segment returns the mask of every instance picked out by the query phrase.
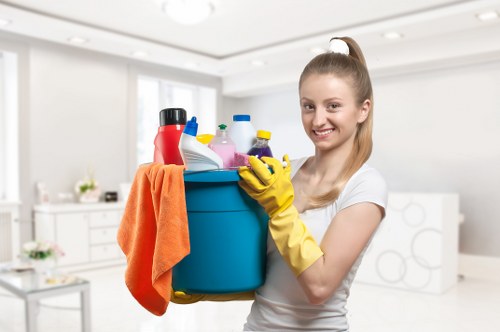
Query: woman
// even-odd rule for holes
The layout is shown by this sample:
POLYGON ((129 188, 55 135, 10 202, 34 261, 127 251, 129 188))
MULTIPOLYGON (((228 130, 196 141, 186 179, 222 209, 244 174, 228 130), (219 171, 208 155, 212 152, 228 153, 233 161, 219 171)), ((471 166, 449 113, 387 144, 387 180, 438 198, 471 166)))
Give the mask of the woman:
POLYGON ((269 216, 268 261, 265 284, 255 292, 255 299, 244 330, 313 330, 348 331, 346 303, 353 279, 370 240, 384 216, 387 199, 386 183, 377 171, 365 164, 372 151, 372 88, 362 51, 353 39, 344 37, 331 39, 329 52, 316 56, 303 70, 299 83, 301 114, 304 130, 315 146, 314 156, 289 162, 288 157, 284 156, 287 166, 283 167, 281 162, 272 158, 250 158, 251 167, 242 167, 239 171, 242 180, 239 185, 263 206, 269 216), (271 173, 265 164, 273 168, 271 173))

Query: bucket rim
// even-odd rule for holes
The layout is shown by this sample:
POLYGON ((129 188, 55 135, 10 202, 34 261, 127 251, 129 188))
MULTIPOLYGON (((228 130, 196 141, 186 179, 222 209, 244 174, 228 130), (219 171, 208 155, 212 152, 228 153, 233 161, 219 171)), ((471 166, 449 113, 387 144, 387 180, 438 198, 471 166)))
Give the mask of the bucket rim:
POLYGON ((184 182, 207 182, 209 183, 214 182, 220 183, 221 182, 238 182, 240 179, 237 169, 232 170, 224 169, 216 169, 218 170, 197 171, 193 171, 185 170, 183 176, 184 174, 184 182))

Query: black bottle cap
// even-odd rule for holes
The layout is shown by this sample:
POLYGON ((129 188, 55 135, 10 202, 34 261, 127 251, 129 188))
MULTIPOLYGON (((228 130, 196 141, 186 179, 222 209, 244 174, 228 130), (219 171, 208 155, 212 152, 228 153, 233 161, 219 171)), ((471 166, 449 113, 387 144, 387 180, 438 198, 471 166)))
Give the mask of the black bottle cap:
POLYGON ((181 108, 167 108, 162 110, 161 110, 159 114, 160 120, 160 126, 171 125, 175 124, 184 125, 186 124, 187 113, 186 113, 185 109, 181 108))

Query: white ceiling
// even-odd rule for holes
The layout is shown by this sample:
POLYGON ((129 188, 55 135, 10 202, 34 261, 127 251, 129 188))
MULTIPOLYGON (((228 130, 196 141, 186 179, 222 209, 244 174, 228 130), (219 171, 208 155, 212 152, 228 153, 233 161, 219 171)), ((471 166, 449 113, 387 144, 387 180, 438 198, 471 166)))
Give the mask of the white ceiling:
POLYGON ((449 62, 472 57, 497 57, 500 53, 500 20, 485 22, 477 21, 476 14, 489 10, 500 11, 500 0, 476 0, 472 1, 444 0, 264 0, 214 0, 215 12, 207 21, 195 26, 182 26, 172 21, 161 11, 158 0, 0 0, 0 19, 8 19, 12 23, 0 29, 35 38, 69 45, 68 38, 75 35, 87 38, 88 42, 77 47, 128 57, 136 50, 149 54, 139 60, 223 77, 225 95, 239 96, 295 82, 302 68, 312 56, 310 49, 314 47, 326 47, 331 36, 346 35, 354 37, 364 49, 370 70, 381 73, 396 71, 400 68, 419 67, 438 62, 449 62), (397 31, 405 36, 399 40, 386 40, 380 36, 386 31, 397 31), (262 60, 267 64, 258 68, 251 64, 251 60, 262 60))

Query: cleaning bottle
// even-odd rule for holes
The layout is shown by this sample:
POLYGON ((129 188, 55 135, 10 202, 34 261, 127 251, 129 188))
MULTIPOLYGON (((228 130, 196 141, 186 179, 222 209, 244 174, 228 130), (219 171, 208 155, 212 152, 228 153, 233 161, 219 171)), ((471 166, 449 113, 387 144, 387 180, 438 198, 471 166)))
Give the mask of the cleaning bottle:
POLYGON ((186 124, 183 133, 181 134, 178 147, 183 161, 188 171, 200 171, 218 169, 223 168, 223 162, 220 156, 218 155, 207 146, 198 141, 196 137, 198 128, 197 119, 193 116, 186 124))
POLYGON ((212 134, 206 133, 208 134, 197 134, 196 137, 198 141, 207 146, 214 137, 214 135, 212 134))
POLYGON ((257 139, 255 143, 252 147, 247 153, 247 154, 251 156, 255 156, 259 158, 265 156, 269 157, 273 157, 271 149, 269 145, 269 141, 271 137, 271 132, 263 130, 258 130, 257 133, 257 139))
POLYGON ((186 122, 186 111, 182 108, 167 108, 160 111, 159 115, 160 125, 154 141, 155 148, 154 153, 154 161, 165 164, 171 164, 184 165, 178 147, 180 137, 184 129, 186 122))
POLYGON ((236 147, 236 152, 243 153, 247 153, 254 143, 255 141, 255 129, 249 120, 251 119, 250 115, 244 114, 239 114, 237 115, 233 115, 233 122, 229 128, 228 135, 234 143, 236 147))
POLYGON ((224 124, 220 124, 215 136, 208 145, 208 147, 218 154, 222 158, 223 162, 223 168, 229 168, 233 166, 235 152, 236 146, 228 135, 226 130, 227 126, 224 124))

